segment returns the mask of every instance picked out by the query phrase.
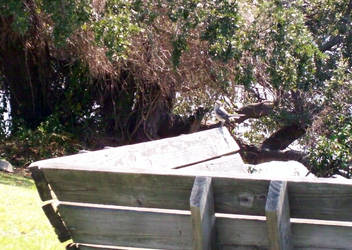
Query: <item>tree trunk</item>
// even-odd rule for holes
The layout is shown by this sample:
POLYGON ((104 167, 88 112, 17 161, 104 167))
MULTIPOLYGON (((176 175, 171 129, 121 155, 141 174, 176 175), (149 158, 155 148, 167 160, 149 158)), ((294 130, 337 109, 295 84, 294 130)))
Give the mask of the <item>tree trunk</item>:
MULTIPOLYGON (((21 119, 29 127, 34 128, 53 111, 53 105, 56 99, 52 92, 50 92, 49 86, 52 79, 53 71, 50 66, 48 50, 44 47, 39 48, 29 43, 24 36, 20 36, 12 32, 2 33, 0 48, 0 70, 4 78, 5 87, 10 94, 10 101, 11 115, 14 121, 21 119)), ((0 29, 9 29, 11 22, 11 18, 6 18, 0 17, 0 29)))

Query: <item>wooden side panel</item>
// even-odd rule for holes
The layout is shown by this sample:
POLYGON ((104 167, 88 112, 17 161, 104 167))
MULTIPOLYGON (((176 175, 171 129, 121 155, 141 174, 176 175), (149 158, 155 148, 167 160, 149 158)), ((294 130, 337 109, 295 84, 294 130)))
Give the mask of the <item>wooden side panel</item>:
POLYGON ((193 187, 190 199, 190 205, 192 220, 193 244, 193 250, 209 250, 214 249, 215 237, 215 225, 214 202, 213 193, 211 181, 211 177, 196 177, 193 187))
POLYGON ((268 236, 270 240, 270 249, 275 250, 292 250, 291 237, 290 212, 288 200, 287 189, 287 182, 281 181, 271 181, 268 193, 268 196, 265 209, 266 213, 266 219, 268 231, 268 236))
POLYGON ((72 235, 74 242, 91 244, 119 246, 164 249, 192 249, 192 230, 190 214, 146 211, 139 211, 131 209, 92 207, 68 205, 58 205, 58 209, 72 235))
POLYGON ((114 171, 117 169, 129 169, 133 168, 154 169, 170 169, 183 167, 208 160, 235 152, 240 149, 225 127, 221 127, 195 133, 143 143, 106 149, 87 153, 35 162, 30 166, 37 166, 41 168, 79 169, 84 170, 114 171))
MULTIPOLYGON (((189 210, 189 197, 193 186, 194 176, 167 174, 153 174, 121 173, 50 169, 43 169, 45 176, 60 201, 66 201, 127 206, 163 208, 189 210)), ((324 183, 305 181, 287 181, 291 216, 295 218, 352 221, 352 214, 349 210, 352 206, 352 184, 324 183)), ((215 212, 226 213, 265 216, 265 205, 270 181, 264 179, 220 177, 212 177, 214 197, 215 212)))

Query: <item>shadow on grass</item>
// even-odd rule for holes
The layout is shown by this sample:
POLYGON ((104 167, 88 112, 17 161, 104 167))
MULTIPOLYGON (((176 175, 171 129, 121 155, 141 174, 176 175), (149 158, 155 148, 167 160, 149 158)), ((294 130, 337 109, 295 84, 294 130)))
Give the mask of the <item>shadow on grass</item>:
POLYGON ((11 174, 0 172, 0 184, 10 185, 15 186, 26 188, 30 188, 34 187, 34 183, 32 179, 29 177, 25 177, 21 175, 17 174, 11 174))

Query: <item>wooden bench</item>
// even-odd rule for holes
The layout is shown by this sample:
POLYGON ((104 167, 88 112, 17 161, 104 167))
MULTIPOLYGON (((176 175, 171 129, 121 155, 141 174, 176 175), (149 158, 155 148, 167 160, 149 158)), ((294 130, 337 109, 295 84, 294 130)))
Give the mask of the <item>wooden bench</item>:
POLYGON ((245 173, 242 161, 238 154, 238 147, 225 127, 192 134, 160 140, 36 162, 30 168, 41 199, 46 202, 43 209, 61 241, 72 239, 75 244, 70 244, 69 249, 131 249, 136 248, 159 249, 319 249, 352 249, 352 184, 349 180, 344 182, 328 179, 312 179, 270 180, 251 176, 245 173))

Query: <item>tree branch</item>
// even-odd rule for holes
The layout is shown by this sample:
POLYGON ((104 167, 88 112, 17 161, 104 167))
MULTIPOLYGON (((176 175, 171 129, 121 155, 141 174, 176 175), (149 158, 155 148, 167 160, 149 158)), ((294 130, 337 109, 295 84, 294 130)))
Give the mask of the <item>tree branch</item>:
POLYGON ((288 147, 291 143, 305 134, 306 130, 307 129, 298 124, 293 124, 281 128, 274 133, 262 143, 261 148, 263 150, 283 150, 288 147))
POLYGON ((237 138, 235 139, 238 144, 240 148, 240 154, 244 162, 248 164, 254 164, 254 165, 267 162, 274 161, 288 161, 292 160, 297 161, 301 163, 309 169, 310 167, 308 157, 306 153, 300 151, 292 150, 279 151, 275 150, 264 150, 261 148, 254 145, 250 145, 246 144, 240 139, 237 138))
POLYGON ((340 44, 343 40, 343 37, 340 35, 336 35, 338 36, 335 36, 331 38, 325 43, 320 46, 320 50, 324 52, 329 50, 336 45, 340 44))
POLYGON ((273 102, 265 101, 263 102, 252 104, 247 105, 238 110, 237 109, 237 113, 245 115, 236 120, 236 123, 241 123, 246 120, 250 118, 259 118, 270 114, 272 111, 274 107, 274 103, 273 102))

